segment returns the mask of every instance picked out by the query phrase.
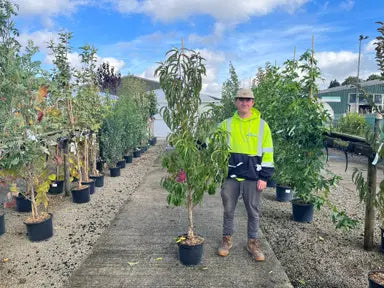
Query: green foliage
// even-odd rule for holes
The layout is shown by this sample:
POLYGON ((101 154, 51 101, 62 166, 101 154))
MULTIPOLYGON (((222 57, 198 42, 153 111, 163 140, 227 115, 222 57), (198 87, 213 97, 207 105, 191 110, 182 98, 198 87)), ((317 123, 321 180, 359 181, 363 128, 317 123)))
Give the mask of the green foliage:
POLYGON ((360 136, 364 137, 366 133, 366 131, 370 129, 369 125, 363 116, 357 113, 348 113, 339 120, 337 125, 336 130, 340 132, 352 135, 360 136))
POLYGON ((375 48, 376 52, 376 60, 378 67, 381 72, 381 76, 383 79, 384 75, 384 22, 379 22, 375 22, 381 26, 376 30, 382 35, 377 36, 374 44, 377 46, 375 48))
POLYGON ((44 75, 39 62, 32 60, 38 50, 30 40, 23 54, 20 50, 20 46, 16 39, 18 33, 11 18, 16 15, 16 7, 8 1, 0 1, 0 103, 0 165, 1 177, 12 179, 16 177, 24 180, 27 184, 27 191, 25 191, 32 201, 32 219, 39 215, 38 206, 41 202, 47 208, 48 200, 46 195, 50 183, 46 167, 45 158, 49 153, 47 146, 52 144, 52 140, 45 133, 51 130, 51 123, 44 115, 47 105, 45 89, 41 89, 46 83, 43 77, 37 79, 36 75, 44 75))
POLYGON ((348 85, 354 85, 358 83, 359 82, 356 76, 348 76, 342 83, 341 85, 343 86, 348 85))
POLYGON ((236 110, 235 103, 234 105, 236 94, 239 88, 239 81, 234 67, 230 61, 229 70, 230 78, 223 83, 220 104, 221 105, 213 106, 213 112, 214 118, 218 123, 228 118, 233 116, 233 115, 236 110))
POLYGON ((328 88, 331 88, 340 86, 340 83, 335 79, 333 80, 331 80, 331 81, 328 88))
POLYGON ((111 168, 116 167, 117 162, 121 160, 123 153, 122 138, 123 124, 120 118, 116 116, 113 112, 105 118, 101 129, 100 146, 101 146, 102 154, 103 159, 106 160, 107 165, 111 168))
POLYGON ((214 194, 217 188, 223 181, 227 173, 227 162, 229 154, 226 142, 226 132, 215 128, 215 123, 212 119, 210 110, 198 115, 198 108, 200 101, 200 93, 202 86, 202 78, 205 74, 204 59, 197 53, 191 50, 175 48, 167 52, 168 58, 160 64, 155 73, 160 76, 160 84, 165 94, 168 105, 161 112, 164 119, 171 131, 167 139, 175 149, 166 153, 163 157, 163 166, 167 168, 168 174, 162 181, 162 185, 169 192, 168 203, 175 205, 188 205, 188 239, 194 238, 192 210, 194 206, 202 202, 204 193, 214 194), (206 147, 201 143, 207 143, 206 147))
MULTIPOLYGON (((306 51, 298 60, 287 60, 282 68, 266 64, 264 69, 259 68, 256 78, 254 91, 255 99, 255 106, 262 114, 262 118, 266 120, 271 128, 274 145, 274 151, 275 173, 273 177, 280 185, 293 187, 295 196, 304 202, 314 204, 315 208, 319 209, 325 204, 335 211, 338 210, 328 201, 329 190, 339 182, 339 177, 325 170, 325 157, 323 151, 323 136, 329 116, 320 102, 316 99, 317 91, 316 81, 321 73, 316 65, 316 60, 312 58, 310 51, 306 51)), ((347 230, 353 226, 354 221, 350 219, 344 219, 344 212, 334 213, 334 221, 347 230)))
POLYGON ((139 147, 146 143, 149 138, 148 127, 148 121, 154 111, 154 106, 155 100, 151 94, 146 92, 145 82, 133 77, 125 77, 121 84, 118 92, 119 98, 129 97, 131 102, 134 108, 135 114, 133 121, 129 129, 134 132, 128 132, 133 142, 132 146, 126 147, 128 148, 139 147))

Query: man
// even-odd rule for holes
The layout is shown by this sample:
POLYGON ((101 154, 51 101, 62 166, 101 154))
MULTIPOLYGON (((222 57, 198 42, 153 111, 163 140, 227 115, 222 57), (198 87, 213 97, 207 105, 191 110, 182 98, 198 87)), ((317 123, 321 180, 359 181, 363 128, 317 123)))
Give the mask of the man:
POLYGON ((273 158, 273 147, 271 133, 269 126, 264 120, 260 118, 260 112, 253 107, 254 103, 254 96, 251 89, 239 89, 236 95, 235 104, 237 111, 234 116, 226 120, 221 123, 221 128, 228 131, 228 142, 230 153, 228 177, 225 181, 222 188, 221 195, 224 208, 223 235, 222 245, 218 250, 218 255, 225 257, 229 255, 229 251, 232 246, 232 235, 234 231, 234 214, 237 202, 241 193, 248 215, 248 236, 247 249, 252 255, 256 261, 264 261, 265 257, 260 248, 259 233, 260 195, 267 185, 267 179, 271 177, 274 171, 273 158))

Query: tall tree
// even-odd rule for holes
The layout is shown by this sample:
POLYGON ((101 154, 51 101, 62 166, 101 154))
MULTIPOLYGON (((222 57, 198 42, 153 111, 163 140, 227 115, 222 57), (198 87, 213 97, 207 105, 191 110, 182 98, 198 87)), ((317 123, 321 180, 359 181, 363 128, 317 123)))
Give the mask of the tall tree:
POLYGON ((114 67, 109 65, 109 63, 103 63, 98 67, 97 72, 97 82, 101 91, 106 92, 108 92, 115 95, 117 94, 117 89, 119 86, 121 82, 121 74, 120 72, 116 72, 114 67))
POLYGON ((383 76, 376 74, 373 74, 369 75, 367 79, 366 80, 366 81, 377 80, 384 80, 384 76, 383 76))
POLYGON ((384 77, 384 22, 375 22, 380 25, 381 25, 377 30, 381 35, 376 37, 376 43, 375 41, 376 46, 375 51, 376 49, 376 61, 379 68, 381 72, 381 76, 384 77))
POLYGON ((236 108, 234 104, 234 100, 238 89, 239 89, 239 81, 234 67, 230 61, 229 66, 229 71, 230 77, 223 83, 222 92, 222 96, 220 102, 221 105, 214 109, 215 120, 219 122, 225 119, 232 116, 236 108))
POLYGON ((343 86, 347 85, 351 85, 356 84, 359 82, 356 76, 348 76, 342 83, 341 85, 343 86))
POLYGON ((331 80, 328 88, 331 88, 340 86, 340 83, 335 79, 333 80, 331 80))

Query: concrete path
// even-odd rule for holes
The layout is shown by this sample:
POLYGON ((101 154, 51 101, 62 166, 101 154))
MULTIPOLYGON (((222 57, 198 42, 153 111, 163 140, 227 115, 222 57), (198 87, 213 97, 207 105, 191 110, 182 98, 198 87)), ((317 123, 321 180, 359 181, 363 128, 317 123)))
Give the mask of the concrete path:
POLYGON ((205 238, 204 251, 202 264, 194 267, 187 267, 181 264, 178 259, 178 248, 175 242, 175 237, 186 232, 187 224, 187 215, 185 207, 169 207, 166 202, 167 192, 158 185, 164 173, 158 160, 145 181, 137 190, 130 201, 121 209, 120 213, 101 237, 95 246, 92 253, 72 276, 67 287, 106 287, 110 288, 119 287, 255 287, 263 288, 284 287, 292 287, 283 269, 266 240, 262 238, 262 247, 266 255, 266 261, 262 263, 255 263, 246 250, 246 213, 243 203, 239 201, 236 217, 237 232, 234 236, 234 246, 229 257, 221 258, 215 254, 221 240, 222 226, 222 208, 220 194, 213 196, 205 195, 204 204, 194 210, 195 230, 205 238))

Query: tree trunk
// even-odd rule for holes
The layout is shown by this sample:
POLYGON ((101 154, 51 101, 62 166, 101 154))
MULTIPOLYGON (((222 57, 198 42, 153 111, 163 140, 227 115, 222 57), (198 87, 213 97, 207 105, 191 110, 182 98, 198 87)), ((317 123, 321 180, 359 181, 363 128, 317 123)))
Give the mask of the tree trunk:
POLYGON ((89 159, 88 152, 89 154, 88 143, 88 135, 85 135, 84 142, 84 175, 84 179, 87 183, 89 180, 89 159))
POLYGON ((64 194, 65 196, 69 196, 71 192, 71 188, 70 175, 69 163, 68 158, 69 160, 68 147, 68 141, 65 141, 63 149, 64 159, 64 194))
POLYGON ((78 188, 80 188, 82 184, 80 183, 83 182, 82 172, 81 165, 80 156, 80 152, 78 148, 78 144, 76 140, 75 141, 75 150, 77 162, 77 167, 79 176, 78 183, 78 188))
MULTIPOLYGON (((32 218, 35 219, 36 219, 37 216, 39 216, 38 213, 35 199, 34 194, 33 184, 32 186, 31 184, 31 198, 32 214, 32 218)), ((31 181, 32 183, 34 182, 32 181, 31 181)))
POLYGON ((193 228, 194 230, 193 217, 193 210, 192 195, 192 191, 190 190, 188 190, 188 237, 186 238, 191 239, 195 238, 194 237, 194 233, 193 228))

